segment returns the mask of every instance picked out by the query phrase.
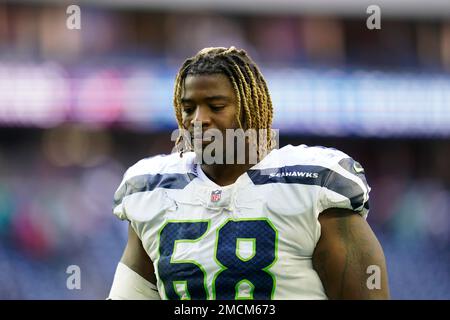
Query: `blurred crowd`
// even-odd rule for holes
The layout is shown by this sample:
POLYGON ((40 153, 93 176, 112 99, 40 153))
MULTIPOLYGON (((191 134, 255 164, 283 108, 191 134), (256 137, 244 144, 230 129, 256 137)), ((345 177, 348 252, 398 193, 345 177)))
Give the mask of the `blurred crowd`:
POLYGON ((66 28, 66 5, 38 5, 34 6, 9 3, 0 6, 0 58, 24 61, 57 61, 64 64, 122 64, 153 61, 155 65, 178 67, 181 61, 204 47, 232 45, 246 49, 257 62, 269 66, 289 66, 296 65, 324 67, 357 67, 393 70, 406 69, 439 71, 450 70, 450 22, 443 20, 419 19, 414 21, 384 17, 381 30, 372 31, 366 28, 366 15, 355 17, 291 15, 245 14, 237 11, 225 13, 203 11, 175 11, 127 9, 81 5, 81 30, 70 30, 66 28))

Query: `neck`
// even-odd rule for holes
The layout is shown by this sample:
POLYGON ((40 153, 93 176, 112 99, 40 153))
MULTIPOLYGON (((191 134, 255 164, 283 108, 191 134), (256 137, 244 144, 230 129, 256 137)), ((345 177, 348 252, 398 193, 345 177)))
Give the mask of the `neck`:
MULTIPOLYGON (((246 144, 245 160, 243 164, 237 164, 237 158, 234 159, 235 163, 233 164, 201 164, 201 168, 208 178, 220 186, 226 186, 235 183, 237 179, 255 165, 253 162, 248 149, 248 144, 246 144)), ((226 158, 222 160, 226 163, 226 158)), ((238 152, 235 150, 235 156, 238 152)), ((262 159, 257 160, 259 163, 262 159)), ((268 155, 266 154, 264 157, 268 155)))
POLYGON ((203 171, 208 177, 210 179, 220 186, 224 186, 232 184, 244 173, 254 165, 250 164, 231 164, 233 165, 227 164, 213 164, 209 165, 205 164, 202 164, 201 167, 203 171))

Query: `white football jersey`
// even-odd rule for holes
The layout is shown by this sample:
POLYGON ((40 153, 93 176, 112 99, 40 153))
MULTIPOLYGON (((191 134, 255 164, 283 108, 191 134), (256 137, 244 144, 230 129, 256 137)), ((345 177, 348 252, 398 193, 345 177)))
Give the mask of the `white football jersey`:
POLYGON ((141 240, 144 248, 153 262, 157 280, 157 286, 162 299, 327 299, 319 277, 312 265, 312 256, 321 233, 318 214, 329 208, 342 208, 354 210, 366 218, 369 208, 368 202, 370 189, 367 184, 362 166, 344 153, 331 148, 288 145, 280 149, 271 151, 264 159, 238 178, 234 184, 222 188, 210 180, 194 162, 195 153, 163 155, 143 159, 128 169, 115 195, 114 214, 121 219, 130 221, 132 227, 141 240))

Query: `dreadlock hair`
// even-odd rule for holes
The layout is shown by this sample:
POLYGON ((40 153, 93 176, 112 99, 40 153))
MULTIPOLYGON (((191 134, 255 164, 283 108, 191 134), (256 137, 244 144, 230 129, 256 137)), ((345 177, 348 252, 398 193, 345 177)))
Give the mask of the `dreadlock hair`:
POLYGON ((237 98, 237 105, 236 120, 240 129, 254 129, 260 132, 260 129, 267 133, 263 139, 258 138, 257 155, 259 161, 266 154, 275 147, 271 127, 273 116, 273 108, 272 103, 266 82, 258 67, 244 50, 239 50, 232 46, 231 48, 217 47, 205 48, 200 51, 194 56, 184 61, 176 77, 173 100, 177 122, 180 130, 180 134, 176 140, 175 145, 181 157, 184 151, 193 150, 189 142, 185 141, 181 132, 183 132, 181 96, 185 78, 189 75, 198 75, 223 74, 228 77, 234 89, 235 94, 237 98), (241 119, 241 111, 243 114, 245 128, 243 126, 241 119))

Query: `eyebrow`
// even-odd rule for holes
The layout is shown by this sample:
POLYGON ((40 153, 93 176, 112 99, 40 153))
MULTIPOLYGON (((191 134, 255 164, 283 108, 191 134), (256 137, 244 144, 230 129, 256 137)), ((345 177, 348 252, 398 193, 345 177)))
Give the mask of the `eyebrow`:
POLYGON ((229 97, 221 95, 217 95, 215 96, 211 96, 204 99, 208 101, 215 100, 223 100, 228 101, 229 99, 229 97))
MULTIPOLYGON (((219 100, 229 101, 230 99, 229 97, 221 95, 217 95, 213 96, 210 96, 205 98, 206 101, 210 101, 219 100)), ((181 98, 181 103, 190 103, 195 101, 192 99, 185 98, 181 98)))

